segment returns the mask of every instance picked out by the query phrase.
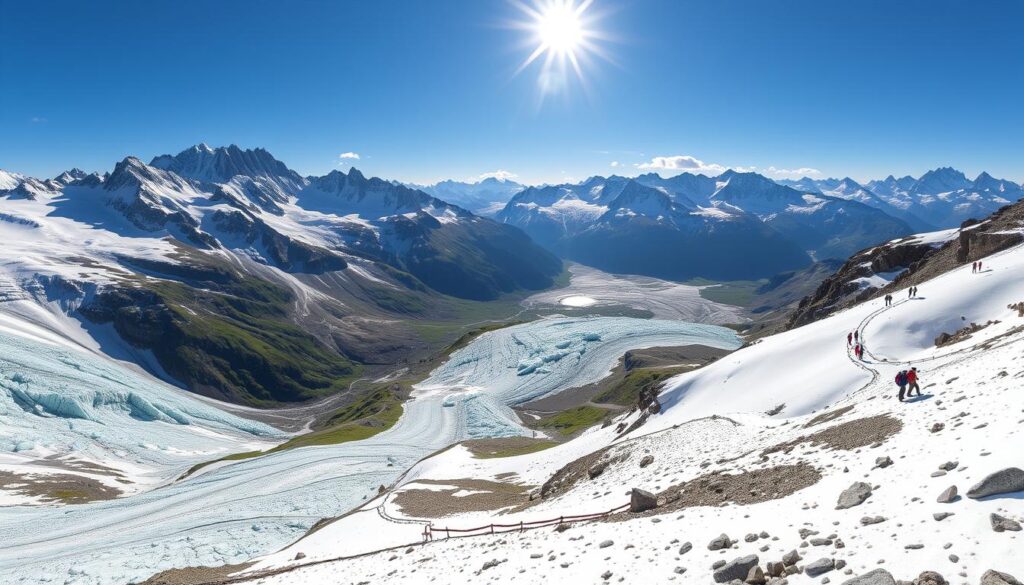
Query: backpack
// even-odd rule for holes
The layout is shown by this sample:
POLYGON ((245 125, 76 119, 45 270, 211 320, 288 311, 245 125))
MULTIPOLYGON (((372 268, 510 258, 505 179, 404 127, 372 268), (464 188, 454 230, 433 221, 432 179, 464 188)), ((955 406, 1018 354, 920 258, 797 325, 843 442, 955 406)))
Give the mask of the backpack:
POLYGON ((895 379, 895 383, 900 386, 907 384, 907 379, 906 372, 902 371, 896 375, 895 379))

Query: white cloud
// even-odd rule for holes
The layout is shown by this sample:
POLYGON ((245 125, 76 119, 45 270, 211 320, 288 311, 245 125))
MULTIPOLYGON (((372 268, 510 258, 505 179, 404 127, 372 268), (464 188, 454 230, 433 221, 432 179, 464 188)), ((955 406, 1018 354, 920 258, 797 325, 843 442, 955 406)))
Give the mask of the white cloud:
POLYGON ((498 179, 503 181, 516 179, 519 175, 508 171, 499 169, 499 170, 478 175, 477 180, 484 180, 490 178, 498 179))
POLYGON ((792 179, 797 179, 805 177, 819 177, 823 174, 819 170, 808 167, 804 167, 793 169, 782 169, 771 166, 761 172, 765 175, 773 178, 792 179))
POLYGON ((706 163, 694 157, 686 155, 674 155, 672 156, 655 156, 649 162, 641 163, 635 165, 641 170, 666 171, 672 174, 687 172, 709 175, 719 175, 730 167, 712 163, 706 163))
POLYGON ((609 164, 612 168, 616 168, 620 166, 620 165, 619 161, 613 161, 609 164))
POLYGON ((30 122, 35 123, 44 123, 48 122, 48 118, 42 117, 37 116, 35 117, 30 118, 30 122))
POLYGON ((818 170, 810 167, 803 167, 792 169, 778 168, 772 165, 763 170, 753 166, 747 167, 709 163, 688 155, 675 155, 673 156, 655 156, 649 162, 641 163, 634 165, 640 170, 657 172, 672 175, 687 172, 712 176, 718 175, 730 169, 740 172, 757 172, 772 178, 789 178, 818 177, 823 174, 818 170))
POLYGON ((359 154, 355 152, 349 152, 341 153, 339 156, 340 159, 347 160, 358 160, 361 158, 359 154))

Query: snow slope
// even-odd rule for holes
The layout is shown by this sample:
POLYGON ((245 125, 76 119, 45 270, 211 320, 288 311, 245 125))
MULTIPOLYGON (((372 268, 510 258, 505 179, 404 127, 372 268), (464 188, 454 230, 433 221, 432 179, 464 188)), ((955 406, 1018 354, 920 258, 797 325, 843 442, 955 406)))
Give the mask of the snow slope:
MULTIPOLYGON (((802 566, 821 558, 841 560, 846 566, 824 574, 834 583, 882 567, 901 579, 913 579, 923 570, 936 570, 955 583, 976 583, 988 568, 1024 576, 1020 532, 994 532, 988 519, 992 512, 1019 521, 1024 520, 1024 493, 937 503, 938 494, 953 484, 962 493, 989 474, 1011 466, 1022 468, 1024 320, 1006 304, 1024 300, 1024 245, 985 258, 992 270, 973 275, 968 265, 921 284, 918 298, 901 298, 889 309, 876 299, 810 325, 762 340, 702 369, 671 380, 660 397, 663 409, 632 434, 620 438, 614 426, 592 431, 571 442, 538 453, 509 458, 476 459, 464 448, 451 449, 421 463, 405 476, 398 492, 471 478, 538 486, 564 465, 606 446, 615 457, 604 472, 520 512, 467 511, 436 518, 411 518, 388 494, 255 565, 251 582, 269 585, 360 582, 423 583, 535 582, 569 578, 576 582, 711 582, 711 563, 757 553, 762 566, 791 550, 799 551, 802 566), (623 517, 619 522, 577 523, 564 533, 547 528, 465 538, 446 540, 442 529, 508 524, 611 510, 627 502, 630 487, 658 492, 714 471, 767 473, 781 465, 811 467, 819 477, 804 487, 757 503, 663 507, 647 515, 623 517), (921 370, 923 397, 900 403, 894 399, 893 376, 911 363, 921 370), (939 333, 990 320, 999 321, 957 344, 936 349, 931 340, 939 333), (859 480, 872 485, 874 493, 858 507, 836 510, 838 494, 859 480), (846 333, 856 330, 866 339, 866 360, 857 361, 846 344, 846 333), (841 426, 831 440, 853 443, 848 449, 805 437, 841 426), (724 532, 735 542, 723 550, 708 550, 709 541, 724 532), (426 523, 434 524, 435 541, 420 545, 421 535, 426 523), (396 548, 346 561, 317 562, 387 548, 396 548), (654 457, 650 466, 638 464, 644 454, 654 457), (883 519, 871 525, 860 520, 877 515, 883 519), (876 465, 883 456, 891 459, 891 465, 876 465), (281 571, 260 578, 258 570, 281 571), (939 521, 933 514, 953 513, 939 521)), ((812 578, 795 574, 790 583, 810 583, 812 578)))
MULTIPOLYGON (((319 519, 344 513, 398 478, 401 472, 432 452, 472 436, 498 436, 522 433, 506 406, 536 396, 600 379, 628 349, 680 343, 700 343, 734 348, 738 341, 729 329, 676 322, 615 318, 551 319, 489 332, 461 350, 419 388, 396 426, 365 441, 283 451, 258 458, 209 467, 197 476, 131 497, 62 509, 31 507, 0 508, 0 583, 39 583, 44 575, 75 584, 107 584, 141 580, 164 568, 241 562, 287 545, 307 531, 319 519), (553 356, 561 352, 566 354, 528 372, 516 369, 522 361, 553 356)), ((58 373, 72 369, 79 360, 44 361, 58 373)), ((87 415, 96 410, 86 405, 81 408, 87 415)))

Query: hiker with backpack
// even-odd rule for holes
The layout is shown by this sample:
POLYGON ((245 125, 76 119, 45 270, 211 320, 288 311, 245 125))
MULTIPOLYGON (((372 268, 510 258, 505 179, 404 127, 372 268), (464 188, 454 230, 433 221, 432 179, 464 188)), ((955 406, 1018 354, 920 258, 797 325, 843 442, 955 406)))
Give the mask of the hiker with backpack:
POLYGON ((848 347, 851 346, 852 346, 853 334, 851 331, 848 335, 847 339, 848 341, 848 347))
POLYGON ((913 391, 917 390, 917 396, 921 396, 921 391, 918 382, 918 372, 916 367, 912 367, 909 371, 906 372, 906 380, 908 387, 907 398, 914 396, 913 391))
POLYGON ((903 402, 907 384, 907 370, 902 370, 896 374, 895 378, 895 382, 899 389, 898 396, 898 400, 903 402))

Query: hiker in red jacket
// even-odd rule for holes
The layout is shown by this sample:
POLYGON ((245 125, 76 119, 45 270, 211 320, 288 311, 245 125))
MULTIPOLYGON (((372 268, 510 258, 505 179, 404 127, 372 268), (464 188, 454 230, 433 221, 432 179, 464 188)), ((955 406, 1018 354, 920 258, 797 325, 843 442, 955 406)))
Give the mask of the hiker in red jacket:
POLYGON ((918 373, 916 367, 912 367, 909 371, 906 372, 906 377, 908 388, 907 397, 912 397, 915 389, 917 392, 917 396, 922 396, 918 382, 918 373))
POLYGON ((864 359, 863 358, 862 356, 863 354, 863 349, 860 343, 857 343, 854 349, 855 356, 860 360, 864 359))

